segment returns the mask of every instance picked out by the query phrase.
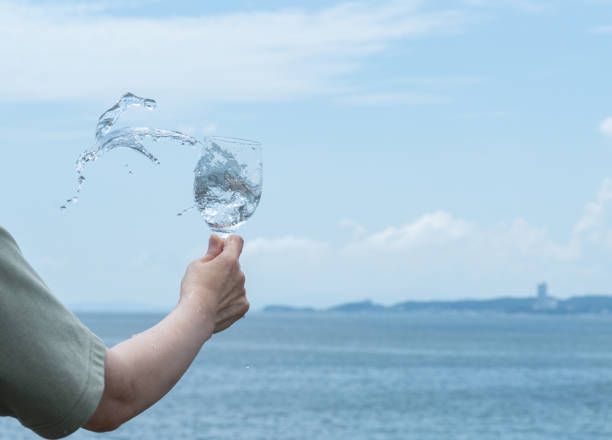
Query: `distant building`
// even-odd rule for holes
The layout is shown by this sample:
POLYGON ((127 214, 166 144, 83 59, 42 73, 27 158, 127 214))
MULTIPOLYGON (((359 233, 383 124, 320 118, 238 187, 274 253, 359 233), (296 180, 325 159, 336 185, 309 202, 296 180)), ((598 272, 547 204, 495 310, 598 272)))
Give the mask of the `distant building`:
POLYGON ((537 295, 539 299, 543 299, 547 297, 548 296, 547 291, 547 283, 543 282, 543 283, 538 284, 537 289, 537 295))
POLYGON ((543 311, 546 310, 552 310, 556 309, 558 304, 556 299, 548 295, 547 286, 546 282, 543 282, 537 285, 537 296, 535 301, 532 307, 534 311, 535 310, 543 311))

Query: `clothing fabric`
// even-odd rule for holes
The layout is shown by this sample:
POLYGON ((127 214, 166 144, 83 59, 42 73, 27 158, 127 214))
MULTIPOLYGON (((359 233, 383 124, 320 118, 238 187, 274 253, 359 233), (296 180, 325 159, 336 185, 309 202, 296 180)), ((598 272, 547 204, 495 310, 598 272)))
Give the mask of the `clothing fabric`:
POLYGON ((61 438, 71 434, 87 422, 94 412, 101 398, 104 387, 104 363, 106 352, 105 344, 86 327, 50 293, 49 289, 25 259, 15 241, 6 230, 0 227, 0 416, 16 417, 23 425, 45 438, 54 439, 61 438))

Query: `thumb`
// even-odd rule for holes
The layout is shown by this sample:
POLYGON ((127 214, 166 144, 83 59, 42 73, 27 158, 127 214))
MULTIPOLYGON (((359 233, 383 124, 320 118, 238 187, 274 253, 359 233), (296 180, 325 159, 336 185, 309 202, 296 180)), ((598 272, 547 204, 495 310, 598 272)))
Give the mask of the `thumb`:
POLYGON ((227 254, 228 256, 237 260, 241 254, 244 242, 241 236, 235 235, 231 235, 227 238, 224 249, 224 254, 227 254))
POLYGON ((201 258, 201 261, 207 262, 212 260, 218 256, 223 250, 225 245, 223 240, 217 234, 211 234, 209 241, 208 250, 205 256, 201 258))

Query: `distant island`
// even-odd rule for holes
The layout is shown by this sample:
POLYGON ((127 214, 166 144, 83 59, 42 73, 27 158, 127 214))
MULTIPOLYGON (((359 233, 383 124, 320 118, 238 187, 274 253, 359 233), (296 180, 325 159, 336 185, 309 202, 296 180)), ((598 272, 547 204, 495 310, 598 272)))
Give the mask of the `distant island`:
POLYGON ((548 314, 606 314, 612 312, 612 296, 604 295, 592 295, 578 296, 563 300, 548 295, 546 283, 542 283, 537 286, 537 295, 533 297, 509 297, 481 300, 433 301, 407 301, 388 306, 375 303, 369 300, 342 304, 325 309, 299 308, 283 305, 272 305, 265 307, 262 311, 271 313, 294 312, 310 313, 315 312, 364 313, 376 312, 389 313, 422 312, 445 312, 449 311, 460 312, 486 312, 509 313, 548 314))

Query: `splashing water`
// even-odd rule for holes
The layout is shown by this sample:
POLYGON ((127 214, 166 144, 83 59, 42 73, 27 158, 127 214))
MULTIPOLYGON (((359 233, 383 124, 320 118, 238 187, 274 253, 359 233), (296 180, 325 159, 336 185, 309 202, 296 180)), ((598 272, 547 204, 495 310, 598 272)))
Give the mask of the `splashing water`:
POLYGON ((222 236, 229 234, 237 229, 253 214, 259 203, 261 196, 263 174, 261 156, 261 146, 258 142, 232 138, 215 137, 206 139, 206 145, 195 168, 194 191, 195 206, 211 228, 222 236))
POLYGON ((154 129, 143 127, 129 127, 112 130, 121 114, 131 107, 144 107, 150 110, 155 109, 156 103, 153 99, 142 98, 127 92, 115 105, 102 114, 99 118, 95 133, 96 144, 92 149, 84 151, 76 161, 77 183, 76 195, 67 200, 60 208, 64 211, 69 206, 78 202, 78 198, 86 179, 82 171, 86 164, 97 160, 105 153, 114 149, 122 147, 129 148, 140 153, 157 165, 160 161, 144 147, 143 142, 147 138, 156 141, 160 139, 167 139, 194 146, 200 142, 196 139, 179 132, 171 130, 154 129))
MULTIPOLYGON (((86 179, 83 173, 86 164, 96 161, 105 153, 117 148, 129 148, 143 155, 158 166, 160 161, 144 147, 143 141, 169 140, 182 145, 199 146, 202 154, 194 170, 195 175, 193 188, 195 205, 177 214, 180 216, 196 207, 204 219, 214 231, 223 236, 235 230, 253 214, 261 198, 262 176, 261 145, 257 142, 234 138, 212 137, 205 138, 202 142, 193 137, 174 130, 139 127, 114 128, 122 113, 131 107, 143 107, 149 110, 155 109, 156 104, 155 100, 140 97, 128 92, 112 107, 100 116, 95 130, 96 146, 83 152, 76 161, 77 183, 76 194, 65 202, 60 208, 65 211, 70 205, 76 204, 86 179)), ((130 174, 134 173, 126 165, 130 174)))

